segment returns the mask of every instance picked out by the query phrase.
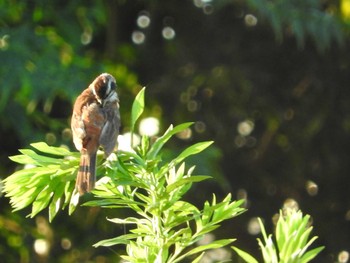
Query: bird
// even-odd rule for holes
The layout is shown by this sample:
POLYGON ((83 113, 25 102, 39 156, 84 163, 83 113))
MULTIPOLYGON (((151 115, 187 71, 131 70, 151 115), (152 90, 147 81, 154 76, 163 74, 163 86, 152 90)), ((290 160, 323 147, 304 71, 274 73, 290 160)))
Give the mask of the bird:
POLYGON ((79 168, 77 174, 76 185, 75 187, 81 196, 90 191, 94 188, 96 179, 96 159, 98 148, 103 147, 105 159, 114 151, 117 145, 117 140, 121 123, 119 108, 119 98, 116 90, 117 86, 115 78, 110 73, 102 73, 94 79, 92 83, 78 96, 74 103, 71 124, 73 142, 76 148, 81 153, 79 168))

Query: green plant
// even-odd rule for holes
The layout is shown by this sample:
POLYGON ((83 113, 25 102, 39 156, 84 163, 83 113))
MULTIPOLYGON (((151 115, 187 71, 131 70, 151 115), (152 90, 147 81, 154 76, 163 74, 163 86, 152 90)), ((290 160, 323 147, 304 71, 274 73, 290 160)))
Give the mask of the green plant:
POLYGON ((277 1, 259 0, 248 0, 248 3, 252 8, 257 10, 261 16, 266 18, 272 26, 278 41, 282 41, 285 32, 287 27, 289 33, 295 36, 299 48, 303 47, 308 36, 313 40, 320 51, 323 51, 331 46, 332 42, 339 44, 342 44, 344 40, 344 36, 342 32, 342 25, 339 19, 332 13, 330 8, 324 9, 321 2, 317 0, 297 1, 281 0, 277 1))
MULTIPOLYGON (((88 202, 83 205, 116 209, 121 208, 129 208, 135 212, 135 216, 122 219, 116 218, 107 220, 119 224, 129 224, 134 226, 128 234, 98 242, 95 246, 110 246, 120 244, 125 244, 127 253, 121 257, 131 262, 179 262, 187 257, 193 258, 194 262, 199 260, 205 250, 221 247, 232 243, 235 239, 225 239, 217 240, 209 244, 195 247, 195 243, 208 233, 219 227, 220 222, 236 216, 245 211, 240 207, 243 201, 231 201, 230 193, 219 203, 214 194, 211 201, 205 202, 201 210, 192 204, 183 200, 184 194, 190 190, 192 184, 210 178, 209 176, 193 175, 194 167, 186 167, 185 160, 189 156, 197 154, 206 149, 213 142, 205 142, 197 143, 187 148, 176 157, 169 161, 162 160, 162 151, 164 144, 177 133, 190 127, 193 123, 185 123, 174 127, 172 126, 151 145, 150 138, 143 136, 139 147, 131 152, 119 151, 115 159, 102 160, 102 155, 98 159, 98 174, 104 175, 99 181, 93 193, 96 199, 88 202)), ((79 194, 74 190, 75 175, 77 171, 79 160, 79 154, 60 147, 53 147, 41 142, 30 144, 35 150, 21 149, 21 155, 9 157, 14 161, 28 167, 16 172, 4 180, 4 190, 15 211, 32 205, 31 218, 48 207, 50 221, 52 221, 58 212, 68 206, 69 214, 73 213, 79 203, 79 194)), ((144 108, 144 88, 137 96, 133 104, 131 116, 133 129, 144 108)))
POLYGON ((210 244, 192 248, 191 247, 206 234, 219 227, 220 222, 238 215, 245 210, 240 207, 242 201, 231 201, 230 194, 222 202, 217 202, 214 194, 212 202, 205 202, 204 207, 201 211, 190 203, 182 200, 183 195, 190 189, 192 183, 199 182, 208 178, 208 176, 192 175, 194 167, 187 169, 184 160, 189 156, 200 152, 209 146, 212 142, 205 142, 194 144, 186 149, 170 162, 162 162, 160 153, 163 146, 173 135, 189 127, 192 123, 185 123, 175 127, 171 127, 151 146, 148 137, 143 137, 140 147, 134 152, 123 152, 118 155, 118 160, 109 165, 106 172, 105 183, 97 186, 94 195, 99 199, 85 203, 85 205, 112 208, 119 208, 126 207, 132 209, 139 217, 130 217, 123 219, 115 218, 108 221, 119 224, 128 224, 134 226, 128 234, 98 242, 95 246, 110 246, 118 244, 125 244, 127 253, 123 258, 130 262, 179 262, 186 257, 201 253, 194 261, 199 260, 203 251, 224 246, 230 244, 235 239, 228 239, 216 240, 210 244))
MULTIPOLYGON (((204 175, 193 175, 194 167, 187 167, 185 161, 187 157, 200 153, 212 144, 211 141, 197 143, 188 147, 170 161, 163 160, 162 153, 164 145, 176 134, 190 127, 193 123, 184 123, 170 128, 152 144, 148 136, 142 136, 140 145, 133 151, 120 151, 114 157, 103 160, 102 153, 98 155, 98 174, 103 174, 93 191, 94 199, 82 204, 86 206, 90 206, 114 209, 125 208, 133 211, 135 216, 107 219, 114 224, 130 225, 130 233, 97 242, 94 246, 112 246, 120 244, 126 245, 126 254, 121 257, 129 262, 180 262, 186 258, 198 263, 205 251, 229 245, 236 239, 220 239, 205 245, 196 246, 196 242, 219 227, 221 222, 239 215, 245 211, 241 206, 244 200, 232 201, 230 193, 221 201, 217 201, 214 193, 211 201, 206 201, 201 210, 183 198, 193 184, 211 178, 204 175)), ((31 144, 34 149, 21 149, 21 155, 11 156, 11 160, 23 165, 23 169, 15 172, 4 180, 4 191, 15 211, 32 205, 31 218, 48 207, 49 220, 52 221, 59 211, 68 206, 69 214, 73 213, 79 202, 79 195, 74 188, 80 153, 70 151, 62 147, 53 147, 40 142, 31 144)), ((293 210, 280 215, 276 229, 276 246, 271 235, 267 235, 261 220, 259 221, 265 244, 259 238, 258 241, 265 262, 307 262, 316 256, 323 248, 319 247, 307 252, 316 237, 308 239, 312 228, 308 225, 309 217, 293 210)), ((132 107, 131 116, 132 134, 136 123, 144 109, 144 88, 136 97, 132 107)), ((256 259, 240 249, 232 247, 247 262, 256 263, 256 259)))
MULTIPOLYGON (((272 235, 267 235, 266 231, 261 219, 259 217, 259 223, 262 233, 264 242, 258 238, 258 243, 261 250, 264 262, 279 263, 307 263, 317 256, 325 247, 318 247, 311 250, 307 251, 310 246, 317 239, 316 235, 310 239, 310 235, 313 228, 310 225, 310 215, 303 215, 300 210, 292 209, 286 209, 280 212, 276 226, 275 243, 272 235)), ((250 255, 236 247, 232 247, 246 262, 253 263, 257 263, 258 261, 250 255)))

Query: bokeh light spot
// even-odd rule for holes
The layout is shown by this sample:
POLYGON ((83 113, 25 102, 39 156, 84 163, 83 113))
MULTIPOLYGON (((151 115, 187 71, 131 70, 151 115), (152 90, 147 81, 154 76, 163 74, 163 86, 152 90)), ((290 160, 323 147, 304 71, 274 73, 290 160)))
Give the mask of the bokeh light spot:
POLYGON ((131 39, 132 37, 132 42, 139 45, 139 44, 143 44, 145 42, 145 38, 146 38, 144 33, 140 31, 134 31, 132 34, 131 39))
POLYGON ((168 26, 167 26, 163 28, 162 33, 163 38, 167 39, 168 40, 172 40, 175 36, 176 35, 175 31, 172 27, 168 26))
POLYGON ((88 28, 85 28, 81 35, 81 42, 83 45, 87 45, 91 43, 92 39, 92 29, 90 27, 86 27, 88 28))
POLYGON ((11 36, 7 35, 5 35, 1 37, 0 40, 0 49, 3 50, 4 50, 8 49, 9 45, 9 37, 11 36))
POLYGON ((209 15, 213 13, 214 12, 214 8, 213 5, 209 4, 205 4, 203 7, 203 13, 207 15, 209 15))
POLYGON ((61 134, 62 138, 64 141, 68 141, 71 140, 72 136, 72 132, 70 128, 67 128, 63 129, 61 134))
POLYGON ((121 135, 119 135, 118 138, 118 149, 125 151, 132 152, 134 152, 133 148, 139 145, 141 141, 140 136, 139 136, 135 134, 132 135, 130 132, 128 132, 121 135), (131 143, 133 144, 131 147, 131 143))
POLYGON ((258 235, 261 231, 261 229, 259 223, 258 218, 254 217, 250 219, 247 226, 247 230, 250 235, 258 235))
POLYGON ((71 239, 66 238, 62 238, 61 241, 61 247, 65 250, 69 250, 71 248, 72 244, 70 240, 71 239))
POLYGON ((234 142, 236 146, 240 148, 241 147, 243 147, 246 143, 246 138, 240 135, 238 135, 234 138, 234 142))
POLYGON ((57 139, 55 134, 50 132, 46 134, 45 137, 45 141, 46 141, 48 145, 54 145, 56 143, 57 139))
POLYGON ((193 112, 197 111, 199 106, 198 102, 194 100, 190 100, 187 104, 187 107, 188 111, 193 112))
POLYGON ((39 255, 44 256, 48 255, 49 249, 49 244, 47 240, 43 239, 36 239, 34 243, 34 248, 35 252, 39 255))
POLYGON ((294 118, 294 114, 295 114, 293 109, 292 108, 288 108, 284 114, 284 119, 287 120, 292 120, 294 118))
POLYGON ((144 12, 137 18, 137 25, 141 28, 147 28, 150 24, 151 21, 149 16, 148 13, 144 12))
POLYGON ((350 210, 348 210, 345 215, 345 220, 350 221, 350 210))
POLYGON ((201 246, 202 245, 206 245, 212 243, 214 240, 215 242, 215 235, 211 233, 207 233, 209 234, 205 234, 198 242, 197 240, 197 245, 201 246))
POLYGON ((306 182, 306 187, 305 185, 307 193, 311 196, 314 196, 318 194, 318 185, 314 182, 310 180, 306 182))
POLYGON ((339 251, 338 258, 338 262, 341 263, 347 263, 349 260, 349 252, 344 250, 340 252, 339 251))
POLYGON ((204 97, 209 98, 211 98, 212 97, 214 93, 212 89, 210 88, 205 88, 202 93, 203 93, 204 97))
POLYGON ((189 128, 186 129, 176 134, 178 135, 175 135, 179 138, 183 140, 187 140, 191 138, 192 136, 192 130, 189 128))
POLYGON ((256 26, 258 22, 257 16, 256 18, 255 16, 251 14, 247 14, 246 16, 245 14, 244 21, 246 26, 251 27, 256 26))
POLYGON ((197 121, 196 123, 195 121, 194 127, 195 131, 199 133, 201 133, 205 132, 206 128, 206 124, 202 121, 197 121))
POLYGON ((246 136, 250 135, 254 128, 254 122, 250 120, 244 120, 238 124, 237 129, 238 133, 242 136, 246 136))
POLYGON ((299 205, 297 201, 291 198, 287 198, 289 199, 286 199, 283 205, 283 210, 287 211, 290 210, 298 211, 299 209, 299 205))
POLYGON ((237 199, 240 200, 244 200, 244 207, 248 207, 248 191, 247 193, 246 189, 241 189, 243 188, 239 189, 238 188, 237 195, 237 199))
POLYGON ((147 117, 149 118, 145 118, 140 121, 139 130, 140 135, 150 136, 154 136, 158 134, 159 132, 159 126, 160 124, 158 119, 154 117, 147 117))

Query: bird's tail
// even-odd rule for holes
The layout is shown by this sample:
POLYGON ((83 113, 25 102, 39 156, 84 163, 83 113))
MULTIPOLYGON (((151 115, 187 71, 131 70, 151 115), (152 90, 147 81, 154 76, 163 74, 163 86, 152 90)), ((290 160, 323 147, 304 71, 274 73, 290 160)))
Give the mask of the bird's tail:
POLYGON ((78 191, 81 196, 87 192, 90 192, 94 187, 96 179, 95 177, 96 161, 96 153, 90 154, 86 152, 82 152, 81 155, 79 168, 76 181, 76 188, 78 191))

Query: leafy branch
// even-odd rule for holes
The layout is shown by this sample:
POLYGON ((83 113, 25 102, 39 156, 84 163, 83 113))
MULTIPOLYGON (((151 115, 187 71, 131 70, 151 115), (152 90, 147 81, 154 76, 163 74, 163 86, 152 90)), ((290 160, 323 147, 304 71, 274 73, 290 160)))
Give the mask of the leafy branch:
MULTIPOLYGON (((201 209, 184 200, 184 196, 191 188, 192 184, 207 180, 210 176, 194 174, 194 166, 188 167, 185 162, 188 157, 201 153, 214 142, 210 141, 197 143, 186 148, 171 160, 163 160, 163 149, 167 142, 176 134, 190 128, 191 122, 169 127, 153 144, 149 137, 143 135, 140 146, 130 151, 118 151, 114 158, 103 160, 102 152, 98 156, 97 174, 102 175, 92 193, 94 198, 82 205, 112 209, 126 208, 132 210, 135 215, 125 218, 112 218, 106 219, 111 223, 131 226, 128 233, 97 242, 94 247, 103 246, 107 247, 122 244, 126 246, 126 254, 121 257, 129 262, 162 262, 173 263, 180 262, 187 258, 194 262, 199 262, 206 250, 224 247, 236 240, 232 238, 216 240, 208 244, 196 246, 197 241, 201 240, 204 236, 218 228, 222 222, 242 214, 245 210, 242 206, 243 200, 233 201, 230 193, 220 202, 213 193, 211 201, 206 201, 201 209)), ((62 147, 52 147, 42 142, 30 144, 33 149, 20 149, 20 155, 10 157, 11 160, 23 165, 23 169, 16 171, 4 180, 4 191, 15 211, 20 210, 31 205, 32 209, 29 216, 33 217, 48 207, 49 220, 52 221, 59 211, 68 207, 69 215, 73 213, 79 202, 79 196, 74 187, 79 161, 79 153, 70 151, 62 147)), ((307 262, 313 258, 321 251, 322 247, 306 251, 316 238, 308 239, 312 229, 308 224, 310 216, 302 216, 301 212, 281 214, 276 229, 276 246, 273 241, 272 236, 267 234, 260 220, 265 245, 259 238, 258 243, 262 251, 265 262, 307 262)), ((144 111, 144 88, 136 97, 131 110, 131 125, 133 133, 137 121, 144 111)), ((237 248, 232 247, 245 261, 253 263, 258 262, 251 255, 237 248)))
MULTIPOLYGON (((205 235, 219 227, 221 222, 243 213, 244 209, 240 207, 243 201, 231 201, 231 194, 219 203, 214 194, 211 201, 207 201, 201 210, 192 204, 183 200, 183 196, 188 192, 193 184, 211 178, 204 175, 193 175, 194 167, 187 167, 185 163, 186 158, 201 152, 211 145, 211 141, 197 143, 185 149, 176 157, 169 161, 163 161, 162 156, 162 151, 165 144, 176 134, 190 127, 193 123, 184 123, 170 128, 152 144, 149 137, 144 136, 136 149, 131 151, 119 151, 115 159, 103 160, 99 154, 97 174, 103 175, 97 183, 96 188, 93 192, 95 199, 85 203, 84 206, 95 206, 114 209, 121 208, 127 208, 133 210, 136 216, 122 219, 118 218, 108 219, 111 223, 126 224, 134 226, 127 234, 98 242, 94 246, 110 246, 120 244, 125 244, 127 254, 122 257, 130 262, 179 262, 185 258, 197 255, 195 261, 200 259, 204 251, 228 245, 235 239, 223 239, 214 241, 210 244, 194 247, 192 246, 205 235)), ((49 218, 51 222, 60 210, 68 207, 69 214, 73 213, 79 203, 79 195, 74 188, 74 184, 79 162, 79 153, 73 152, 61 147, 53 147, 41 142, 30 144, 35 150, 27 149, 20 150, 21 155, 11 156, 11 160, 24 165, 24 169, 18 171, 6 178, 4 182, 4 191, 15 211, 32 205, 31 218, 48 207, 49 213, 49 218)), ((138 119, 142 115, 144 108, 144 88, 137 96, 132 106, 131 119, 132 133, 138 119)))
POLYGON ((78 203, 79 197, 74 190, 76 172, 79 164, 79 153, 70 151, 62 147, 52 147, 43 142, 39 142, 30 144, 36 150, 28 149, 19 149, 21 155, 10 156, 10 160, 25 166, 21 169, 4 179, 4 188, 5 196, 10 198, 10 202, 15 211, 23 209, 32 203, 32 209, 29 216, 33 217, 48 206, 49 208, 49 220, 52 221, 60 209, 69 208, 69 214, 73 213, 78 203))
MULTIPOLYGON (((325 247, 318 247, 308 251, 307 250, 317 238, 316 236, 310 238, 310 235, 313 228, 310 225, 310 215, 304 215, 300 210, 290 209, 280 210, 279 218, 276 225, 275 242, 272 235, 267 235, 265 228, 261 219, 258 219, 263 237, 263 241, 258 238, 258 243, 261 250, 264 262, 281 263, 307 263, 316 257, 325 247)), ((258 261, 252 256, 236 247, 232 247, 237 253, 240 256, 248 263, 258 263, 258 261)))

